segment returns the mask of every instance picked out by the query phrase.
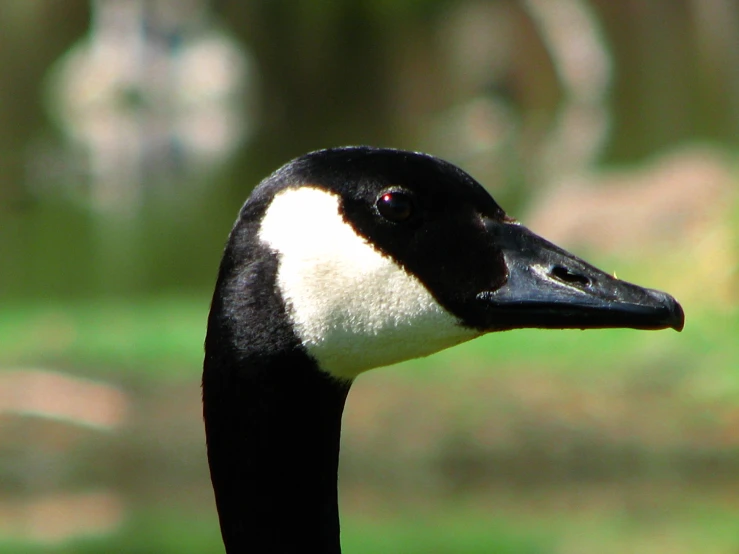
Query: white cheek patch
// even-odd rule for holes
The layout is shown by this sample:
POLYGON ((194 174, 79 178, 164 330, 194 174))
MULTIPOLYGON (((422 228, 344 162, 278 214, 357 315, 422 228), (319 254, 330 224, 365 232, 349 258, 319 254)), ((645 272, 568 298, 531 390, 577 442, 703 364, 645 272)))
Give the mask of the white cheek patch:
POLYGON ((283 190, 277 194, 268 208, 260 228, 259 239, 279 255, 277 284, 300 340, 322 369, 337 377, 352 378, 365 370, 427 355, 478 336, 480 332, 461 326, 457 319, 438 304, 421 282, 358 235, 339 213, 339 196, 311 186, 283 190))

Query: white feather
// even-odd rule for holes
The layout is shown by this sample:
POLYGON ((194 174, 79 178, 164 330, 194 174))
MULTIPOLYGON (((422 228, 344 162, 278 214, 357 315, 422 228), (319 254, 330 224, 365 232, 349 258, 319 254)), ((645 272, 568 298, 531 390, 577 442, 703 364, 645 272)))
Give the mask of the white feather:
POLYGON ((341 378, 353 378, 363 371, 407 359, 427 355, 478 336, 479 332, 462 326, 456 318, 439 305, 422 283, 387 256, 381 253, 357 233, 340 215, 340 196, 318 188, 305 186, 283 190, 276 195, 267 210, 260 228, 259 239, 280 256, 277 283, 297 334, 311 356, 315 358, 323 370, 341 378))

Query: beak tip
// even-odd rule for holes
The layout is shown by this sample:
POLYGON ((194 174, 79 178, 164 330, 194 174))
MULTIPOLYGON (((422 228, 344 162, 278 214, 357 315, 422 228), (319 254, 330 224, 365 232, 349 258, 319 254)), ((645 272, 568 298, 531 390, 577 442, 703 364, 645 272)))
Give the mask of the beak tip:
POLYGON ((665 327, 671 328, 678 332, 683 330, 685 322, 685 315, 682 307, 675 298, 668 294, 660 291, 651 290, 650 293, 666 310, 667 314, 664 320, 665 327))
POLYGON ((675 331, 680 332, 684 329, 685 319, 684 311, 680 304, 672 298, 674 305, 672 311, 672 324, 671 326, 675 331))

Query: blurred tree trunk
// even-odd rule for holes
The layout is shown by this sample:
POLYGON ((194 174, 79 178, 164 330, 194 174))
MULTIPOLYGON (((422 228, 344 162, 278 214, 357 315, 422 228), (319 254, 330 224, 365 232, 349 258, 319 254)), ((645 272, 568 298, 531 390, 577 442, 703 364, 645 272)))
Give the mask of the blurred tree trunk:
POLYGON ((4 20, 0 34, 0 126, 0 200, 9 199, 11 203, 21 203, 23 199, 27 157, 26 148, 47 124, 46 113, 38 108, 43 102, 44 91, 42 84, 49 66, 68 48, 85 33, 89 23, 89 4, 87 0, 67 0, 63 2, 47 2, 43 0, 25 0, 0 2, 0 19, 4 20))

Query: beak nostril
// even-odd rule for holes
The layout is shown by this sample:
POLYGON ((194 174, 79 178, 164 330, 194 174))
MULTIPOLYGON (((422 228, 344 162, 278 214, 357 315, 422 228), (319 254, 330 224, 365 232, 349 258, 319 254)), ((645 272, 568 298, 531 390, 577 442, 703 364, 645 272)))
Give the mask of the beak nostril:
POLYGON ((583 275, 574 272, 563 266, 553 266, 550 271, 551 276, 567 284, 586 286, 590 284, 590 279, 583 275))

